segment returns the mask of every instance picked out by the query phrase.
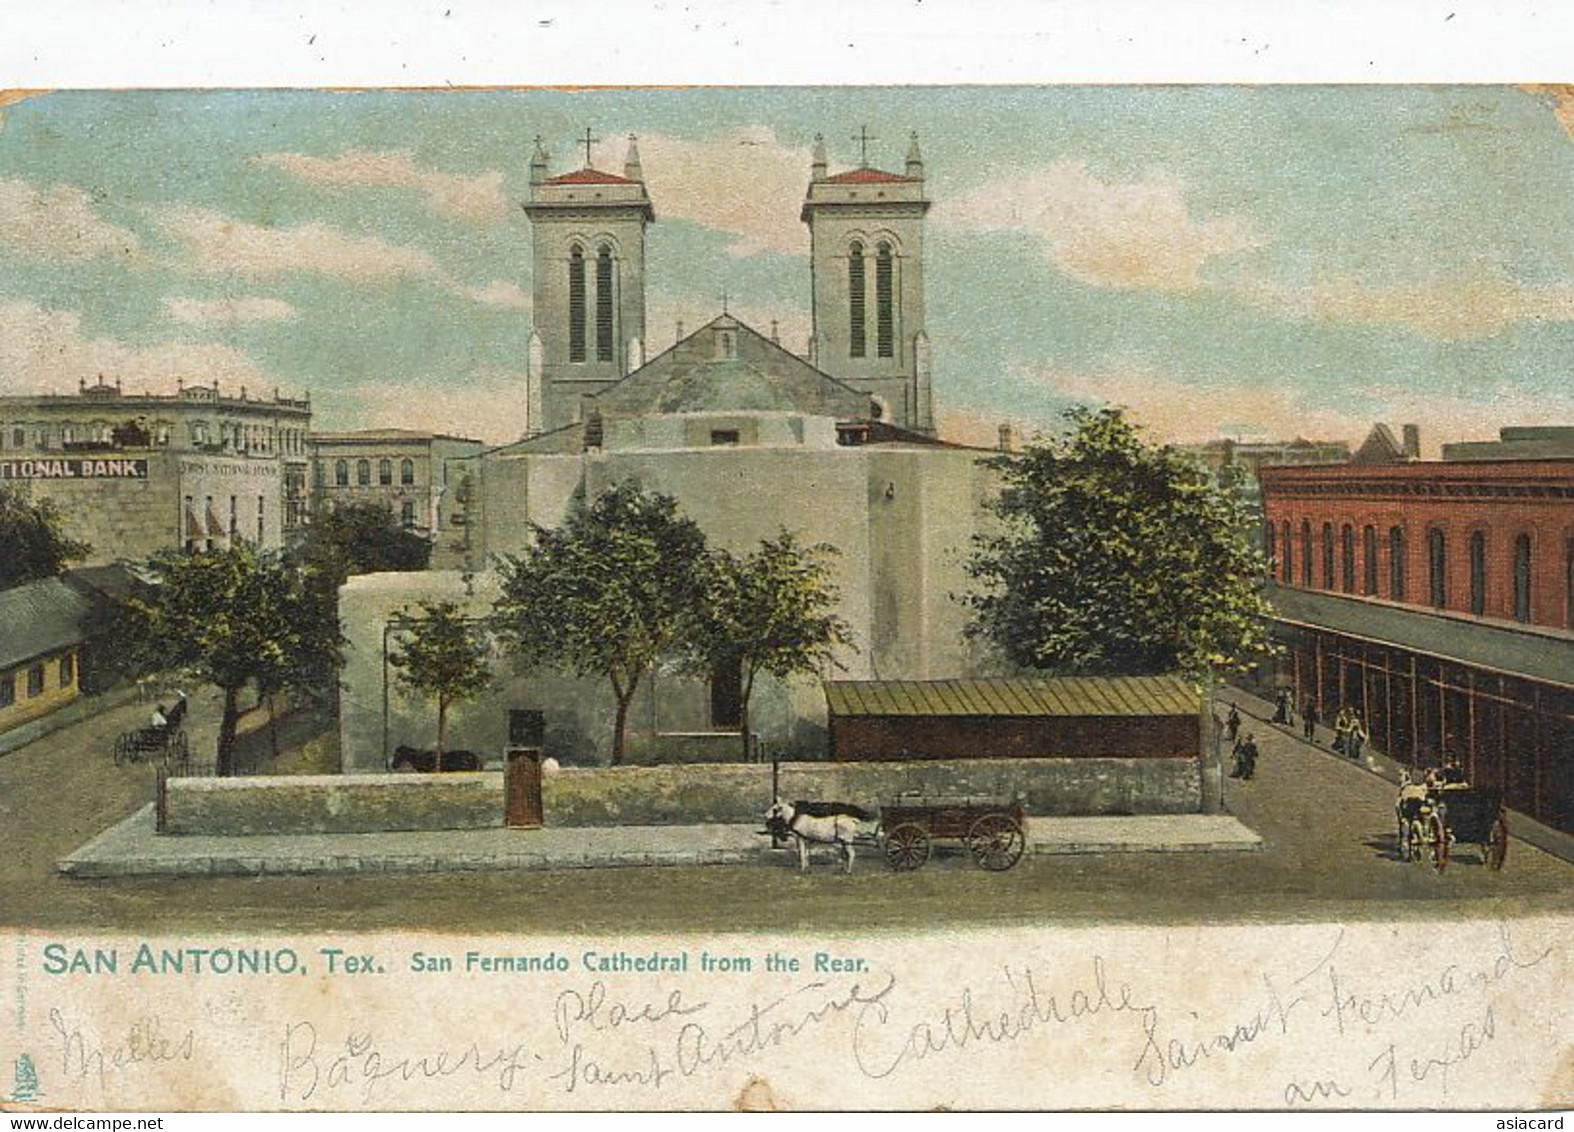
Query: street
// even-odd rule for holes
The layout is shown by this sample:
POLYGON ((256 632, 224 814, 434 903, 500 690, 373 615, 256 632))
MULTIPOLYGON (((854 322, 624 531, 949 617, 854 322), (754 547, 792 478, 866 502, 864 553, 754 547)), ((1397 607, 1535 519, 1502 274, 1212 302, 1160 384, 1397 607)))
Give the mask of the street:
MULTIPOLYGON (((0 815, 5 837, 0 862, 0 924, 41 928, 117 931, 281 931, 412 928, 461 932, 652 930, 897 930, 934 925, 1148 923, 1498 917, 1568 912, 1574 905, 1574 866, 1515 839, 1503 872, 1491 874, 1465 846, 1443 874, 1393 859, 1393 786, 1372 774, 1253 717, 1246 720, 1262 751, 1253 781, 1226 780, 1226 806, 1266 841, 1261 852, 1087 855, 1028 858, 1008 873, 984 874, 963 858, 938 856, 917 873, 892 874, 866 855, 853 876, 841 876, 826 860, 801 877, 792 853, 764 854, 758 866, 589 870, 541 873, 83 881, 57 875, 55 861, 152 799, 152 765, 111 765, 113 736, 144 721, 149 707, 133 703, 81 722, 0 758, 0 815)), ((218 720, 216 697, 207 691, 194 697, 189 723, 194 760, 210 759, 218 720)))

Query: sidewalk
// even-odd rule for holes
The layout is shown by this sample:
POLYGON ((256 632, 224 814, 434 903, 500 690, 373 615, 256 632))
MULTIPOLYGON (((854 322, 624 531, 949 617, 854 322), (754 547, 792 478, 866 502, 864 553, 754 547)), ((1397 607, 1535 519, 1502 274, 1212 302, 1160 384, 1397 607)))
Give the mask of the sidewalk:
MULTIPOLYGON (((247 876, 293 874, 385 874, 755 864, 773 859, 770 843, 755 826, 727 825, 546 828, 233 837, 159 836, 154 831, 151 804, 90 841, 57 864, 60 872, 82 879, 145 876, 247 876)), ((1129 817, 1028 818, 1028 848, 1032 854, 1253 851, 1261 848, 1261 838, 1228 814, 1129 817)), ((856 856, 884 868, 878 847, 859 845, 856 856)), ((828 866, 830 849, 820 848, 814 855, 816 867, 828 866)), ((795 853, 773 855, 777 861, 795 862, 795 853)), ((937 854, 952 845, 938 843, 937 854)))
MULTIPOLYGON (((1221 715, 1227 714, 1227 704, 1233 702, 1239 705, 1242 715, 1271 730, 1278 738, 1291 740, 1303 748, 1315 751, 1341 764, 1365 771, 1392 784, 1397 792, 1402 765, 1368 744, 1360 760, 1351 760, 1332 749, 1333 733, 1330 727, 1320 724, 1317 729, 1318 743, 1312 744, 1303 740, 1299 720, 1293 728, 1270 722, 1275 706, 1267 700, 1241 688, 1227 686, 1220 689, 1215 699, 1221 715)), ((1509 825, 1511 836, 1566 861, 1574 863, 1574 837, 1546 826, 1517 811, 1510 810, 1509 825)))

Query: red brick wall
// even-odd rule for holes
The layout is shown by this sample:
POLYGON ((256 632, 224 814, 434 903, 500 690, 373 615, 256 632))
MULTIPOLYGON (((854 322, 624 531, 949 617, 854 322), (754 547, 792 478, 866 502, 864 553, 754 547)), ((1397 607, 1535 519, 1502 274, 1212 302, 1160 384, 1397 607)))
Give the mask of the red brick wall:
POLYGON ((1354 594, 1365 594, 1366 567, 1365 526, 1376 528, 1377 597, 1392 601, 1389 532, 1396 525, 1405 531, 1405 603, 1431 606, 1429 530, 1442 530, 1446 547, 1447 610, 1472 613, 1470 536, 1479 531, 1485 538, 1485 617, 1515 620, 1514 545, 1519 534, 1531 539, 1531 623, 1552 627, 1574 627, 1570 620, 1569 555, 1574 533, 1574 460, 1473 463, 1422 463, 1381 467, 1267 468, 1261 476, 1265 521, 1275 527, 1276 577, 1284 584, 1303 588, 1301 525, 1304 519, 1313 525, 1313 589, 1323 589, 1323 523, 1332 522, 1335 545, 1333 591, 1344 592, 1342 527, 1352 526, 1355 548, 1354 594), (1284 574, 1283 529, 1287 521, 1291 536, 1289 577, 1284 574))

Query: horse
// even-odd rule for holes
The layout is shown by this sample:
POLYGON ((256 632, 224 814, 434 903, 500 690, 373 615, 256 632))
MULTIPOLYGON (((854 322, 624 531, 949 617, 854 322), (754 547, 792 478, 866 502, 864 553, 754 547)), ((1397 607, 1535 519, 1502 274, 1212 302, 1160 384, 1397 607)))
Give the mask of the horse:
POLYGON ((801 871, 809 871, 809 843, 834 845, 840 853, 845 873, 852 873, 855 854, 852 844, 863 834, 865 825, 875 819, 869 812, 851 804, 838 802, 816 803, 801 801, 786 804, 777 798, 765 815, 766 830, 775 836, 791 835, 796 840, 801 871))

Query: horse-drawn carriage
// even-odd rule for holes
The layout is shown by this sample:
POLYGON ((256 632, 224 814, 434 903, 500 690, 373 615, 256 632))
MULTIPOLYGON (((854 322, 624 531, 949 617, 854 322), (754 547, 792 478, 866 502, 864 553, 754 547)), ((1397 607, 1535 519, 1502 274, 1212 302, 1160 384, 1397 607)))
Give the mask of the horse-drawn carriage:
POLYGON ((836 846, 846 871, 851 872, 855 845, 878 845, 891 869, 909 872, 928 862, 935 839, 961 840, 977 865, 988 871, 1006 871, 1015 865, 1026 850, 1025 821, 1021 798, 978 795, 901 795, 880 809, 878 817, 853 804, 798 801, 792 803, 776 802, 767 813, 764 832, 780 839, 795 838, 802 870, 807 869, 810 844, 836 846))
POLYGON ((934 839, 962 840, 976 864, 987 871, 1007 871, 1019 861, 1026 848, 1023 807, 1020 798, 976 795, 950 796, 903 794, 881 809, 880 841, 887 862, 894 870, 907 871, 921 867, 929 858, 934 839))
POLYGON ((144 727, 125 732, 117 737, 113 750, 113 760, 115 765, 158 758, 168 763, 185 759, 188 753, 187 736, 177 723, 173 725, 144 727))
POLYGON ((1439 871, 1445 868, 1455 846, 1465 844, 1478 846, 1483 863, 1492 871, 1500 870, 1505 862, 1508 846, 1507 817, 1500 790, 1457 783, 1443 784, 1413 783, 1406 778, 1402 783, 1396 808, 1399 856, 1407 862, 1427 862, 1439 871))

